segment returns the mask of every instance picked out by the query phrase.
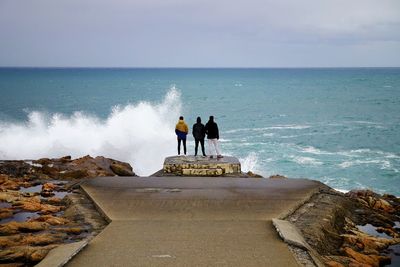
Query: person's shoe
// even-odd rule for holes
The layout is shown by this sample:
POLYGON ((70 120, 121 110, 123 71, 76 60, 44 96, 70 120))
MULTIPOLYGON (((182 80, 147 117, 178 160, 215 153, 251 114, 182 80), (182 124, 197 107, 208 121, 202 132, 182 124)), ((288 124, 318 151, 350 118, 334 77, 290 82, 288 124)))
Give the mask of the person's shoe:
POLYGON ((211 159, 214 157, 211 155, 210 158, 211 159))
POLYGON ((218 155, 217 158, 223 158, 223 156, 222 155, 218 155))

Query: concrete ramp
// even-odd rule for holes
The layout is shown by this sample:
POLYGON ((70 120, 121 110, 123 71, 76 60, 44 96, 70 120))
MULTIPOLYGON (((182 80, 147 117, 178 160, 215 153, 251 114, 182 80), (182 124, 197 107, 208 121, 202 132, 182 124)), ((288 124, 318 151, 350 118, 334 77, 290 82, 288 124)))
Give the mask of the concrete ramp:
POLYGON ((146 178, 108 177, 91 180, 84 184, 83 188, 94 201, 111 222, 102 233, 97 236, 76 256, 66 266, 239 266, 298 266, 292 254, 273 228, 271 219, 294 208, 321 186, 318 182, 300 179, 291 179, 211 178, 153 177, 146 178))

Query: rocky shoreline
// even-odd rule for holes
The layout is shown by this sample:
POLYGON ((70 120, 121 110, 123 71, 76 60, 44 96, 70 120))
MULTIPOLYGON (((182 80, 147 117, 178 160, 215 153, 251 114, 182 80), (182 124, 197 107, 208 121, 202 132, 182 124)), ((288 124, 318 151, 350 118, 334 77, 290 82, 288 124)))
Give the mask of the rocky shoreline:
MULTIPOLYGON (((369 190, 354 190, 345 194, 336 191, 326 186, 314 195, 305 203, 284 219, 289 221, 297 227, 307 242, 316 253, 318 260, 326 266, 336 267, 345 266, 384 266, 388 265, 399 266, 399 258, 400 230, 399 226, 400 214, 400 199, 390 195, 380 195, 369 190)), ((294 248, 297 252, 296 254, 300 261, 303 259, 306 266, 316 266, 315 261, 304 259, 305 252, 298 248, 294 248)))
POLYGON ((135 176, 130 164, 102 157, 91 158, 89 155, 72 161, 70 156, 57 159, 43 159, 32 161, 0 161, 0 266, 33 266, 44 258, 50 250, 62 244, 75 242, 85 239, 90 239, 101 231, 107 223, 104 219, 96 210, 93 204, 80 189, 79 183, 86 179, 101 176, 135 176))
MULTIPOLYGON (((102 176, 135 176, 132 167, 126 163, 107 158, 86 156, 78 159, 67 157, 55 159, 42 159, 30 161, 0 161, 0 266, 32 266, 41 261, 51 249, 64 244, 92 238, 103 230, 107 223, 80 188, 80 183, 87 179, 102 176)), ((351 191, 345 194, 322 185, 320 190, 314 194, 304 203, 291 213, 282 218, 296 226, 312 250, 312 254, 303 248, 291 246, 292 251, 303 266, 370 266, 399 265, 400 231, 400 199, 390 195, 380 195, 368 190, 351 191)), ((261 177, 250 172, 242 173, 236 177, 261 177)), ((286 179, 282 175, 269 176, 270 179, 286 179)))

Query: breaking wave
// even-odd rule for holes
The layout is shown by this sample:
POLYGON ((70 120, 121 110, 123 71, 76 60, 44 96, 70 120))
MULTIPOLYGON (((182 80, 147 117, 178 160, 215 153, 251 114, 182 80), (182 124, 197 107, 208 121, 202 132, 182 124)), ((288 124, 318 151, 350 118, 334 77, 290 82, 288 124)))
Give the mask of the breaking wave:
POLYGON ((160 169, 165 157, 175 153, 175 138, 174 129, 175 123, 181 111, 181 100, 180 93, 173 85, 160 103, 141 102, 124 106, 115 106, 105 121, 97 117, 80 112, 76 112, 70 116, 59 114, 48 114, 36 111, 28 113, 28 120, 24 123, 0 122, 0 159, 34 159, 44 157, 58 157, 68 155, 79 157, 89 154, 93 156, 102 155, 131 163, 136 173, 140 175, 148 175, 160 169))

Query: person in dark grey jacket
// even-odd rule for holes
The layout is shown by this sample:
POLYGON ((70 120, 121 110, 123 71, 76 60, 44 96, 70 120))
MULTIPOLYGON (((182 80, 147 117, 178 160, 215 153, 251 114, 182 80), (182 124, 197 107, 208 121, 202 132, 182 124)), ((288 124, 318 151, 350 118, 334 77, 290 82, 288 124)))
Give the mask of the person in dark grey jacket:
POLYGON ((199 142, 201 145, 202 153, 204 157, 206 156, 205 151, 204 145, 205 135, 205 127, 201 122, 201 118, 199 117, 197 117, 197 123, 194 124, 193 127, 192 133, 195 140, 195 156, 197 156, 199 142))

